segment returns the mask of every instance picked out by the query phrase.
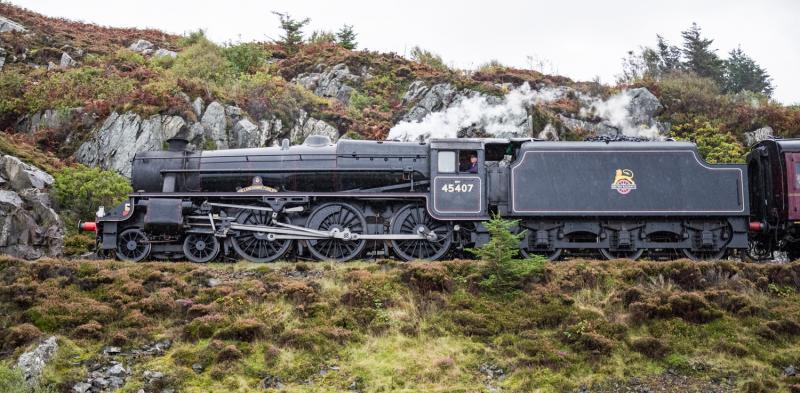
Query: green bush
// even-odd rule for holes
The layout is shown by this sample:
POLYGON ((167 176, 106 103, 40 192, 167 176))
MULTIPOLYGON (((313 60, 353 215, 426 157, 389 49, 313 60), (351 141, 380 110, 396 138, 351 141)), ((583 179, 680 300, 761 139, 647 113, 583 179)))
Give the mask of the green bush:
POLYGON ((448 67, 444 63, 443 59, 439 55, 427 50, 423 49, 418 46, 416 46, 411 49, 410 54, 412 60, 413 60, 431 67, 437 70, 444 71, 449 71, 448 67))
POLYGON ((64 254, 67 256, 78 256, 94 250, 95 238, 91 236, 83 234, 73 234, 65 236, 64 241, 64 254))
POLYGON ((85 106, 87 102, 104 102, 112 106, 123 102, 133 91, 137 83, 134 79, 124 77, 97 67, 79 67, 57 72, 47 72, 39 83, 31 84, 24 96, 28 112, 35 112, 54 108, 58 109, 85 106))
POLYGON ((132 189, 127 179, 113 172, 102 170, 98 168, 90 168, 80 165, 81 166, 64 168, 55 173, 54 198, 63 215, 72 219, 93 217, 99 206, 113 207, 125 200, 132 189))
POLYGON ((222 50, 225 57, 230 63, 234 71, 239 74, 244 73, 254 73, 261 67, 266 64, 267 59, 270 57, 270 52, 265 49, 260 45, 256 43, 243 43, 235 45, 229 45, 222 50))
POLYGON ((519 220, 506 220, 495 214, 489 221, 483 223, 492 238, 483 247, 468 250, 487 262, 481 286, 492 292, 508 292, 519 288, 543 270, 546 259, 540 256, 536 256, 521 260, 515 258, 519 253, 520 239, 526 234, 522 232, 516 234, 512 233, 512 228, 517 226, 519 220))
POLYGON ((198 37, 196 41, 178 54, 172 69, 177 76, 187 79, 197 79, 206 82, 221 83, 230 79, 233 73, 233 67, 226 57, 223 49, 204 37, 198 37))
POLYGON ((733 135, 723 132, 716 126, 707 121, 695 121, 688 124, 682 124, 673 126, 673 134, 676 138, 692 140, 696 143, 700 155, 709 163, 743 163, 746 150, 742 144, 736 140, 733 135))

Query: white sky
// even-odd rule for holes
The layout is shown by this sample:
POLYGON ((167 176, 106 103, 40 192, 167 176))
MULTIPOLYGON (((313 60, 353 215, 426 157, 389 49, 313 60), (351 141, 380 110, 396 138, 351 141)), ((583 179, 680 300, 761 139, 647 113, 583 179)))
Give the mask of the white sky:
POLYGON ((279 37, 277 18, 270 11, 285 11, 296 17, 311 17, 311 23, 306 29, 307 34, 314 30, 335 30, 345 23, 353 25, 358 35, 359 48, 404 54, 413 46, 418 45, 441 55, 448 64, 461 68, 474 68, 492 59, 517 67, 530 67, 529 56, 545 62, 544 72, 557 73, 578 80, 589 80, 598 75, 604 83, 613 83, 621 68, 621 60, 628 50, 655 43, 655 35, 660 34, 675 44, 680 44, 680 32, 697 21, 706 36, 715 39, 714 45, 722 57, 739 45, 771 74, 776 87, 774 98, 786 104, 800 103, 800 0, 733 1, 672 0, 666 1, 629 0, 607 1, 547 0, 543 1, 495 0, 490 1, 380 0, 339 1, 283 0, 259 1, 229 0, 224 1, 180 0, 10 0, 15 4, 48 15, 118 27, 150 27, 178 34, 201 28, 216 42, 260 40, 279 37))

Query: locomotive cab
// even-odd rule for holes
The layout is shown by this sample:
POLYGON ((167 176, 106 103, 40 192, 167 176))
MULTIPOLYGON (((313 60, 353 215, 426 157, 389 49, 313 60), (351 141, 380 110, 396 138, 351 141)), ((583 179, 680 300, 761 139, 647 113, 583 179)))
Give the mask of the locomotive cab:
POLYGON ((771 139, 760 142, 753 147, 747 158, 748 174, 750 179, 751 219, 751 257, 758 259, 771 258, 773 251, 785 251, 792 260, 800 256, 800 139, 792 139, 782 140, 771 139))

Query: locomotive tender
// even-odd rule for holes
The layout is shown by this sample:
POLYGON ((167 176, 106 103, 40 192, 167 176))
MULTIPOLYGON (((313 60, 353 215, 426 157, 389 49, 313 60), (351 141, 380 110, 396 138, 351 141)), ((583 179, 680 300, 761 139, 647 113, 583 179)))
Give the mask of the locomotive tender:
POLYGON ((161 258, 207 262, 225 257, 266 263, 291 255, 322 260, 346 261, 365 255, 435 260, 465 247, 479 247, 490 239, 482 223, 495 214, 520 221, 518 230, 525 233, 520 250, 523 255, 540 254, 552 260, 566 255, 599 254, 606 258, 667 258, 682 256, 694 259, 720 258, 732 251, 755 250, 758 257, 768 257, 775 250, 790 250, 797 232, 792 220, 800 220, 800 141, 766 141, 756 146, 748 165, 712 165, 705 163, 692 143, 683 142, 549 142, 530 139, 435 139, 426 143, 383 141, 343 140, 333 143, 326 136, 310 135, 302 145, 290 146, 286 139, 280 147, 190 152, 185 139, 168 140, 169 150, 138 153, 133 160, 132 185, 134 190, 127 201, 107 212, 99 211, 95 222, 81 224, 82 229, 97 231, 98 252, 131 261, 161 258))

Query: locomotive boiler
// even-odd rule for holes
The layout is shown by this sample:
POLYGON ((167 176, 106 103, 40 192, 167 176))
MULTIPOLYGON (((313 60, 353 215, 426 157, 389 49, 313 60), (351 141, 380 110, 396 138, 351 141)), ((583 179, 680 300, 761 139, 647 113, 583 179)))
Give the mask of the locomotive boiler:
MULTIPOLYGON (((134 190, 127 201, 82 226, 97 231, 98 252, 125 260, 176 259, 204 262, 225 258, 267 262, 289 257, 344 261, 365 256, 395 256, 404 260, 439 259, 469 247, 479 247, 490 238, 483 224, 493 214, 519 221, 517 230, 524 233, 520 251, 523 255, 538 254, 553 260, 569 255, 598 255, 608 258, 720 258, 731 252, 739 253, 754 248, 750 233, 757 233, 759 255, 790 247, 795 233, 788 226, 775 233, 778 222, 787 218, 769 216, 770 206, 762 206, 762 198, 794 197, 786 193, 766 195, 761 172, 781 169, 757 169, 743 165, 712 165, 703 161, 693 144, 685 142, 549 142, 532 139, 435 139, 425 143, 384 141, 341 140, 334 144, 327 137, 314 135, 300 145, 283 144, 275 147, 189 152, 186 140, 170 139, 168 150, 137 153, 133 161, 132 184, 134 190), (751 218, 750 199, 757 197, 757 219, 751 218), (760 193, 754 193, 751 183, 757 174, 760 193)), ((775 164, 780 151, 764 159, 775 164)))

